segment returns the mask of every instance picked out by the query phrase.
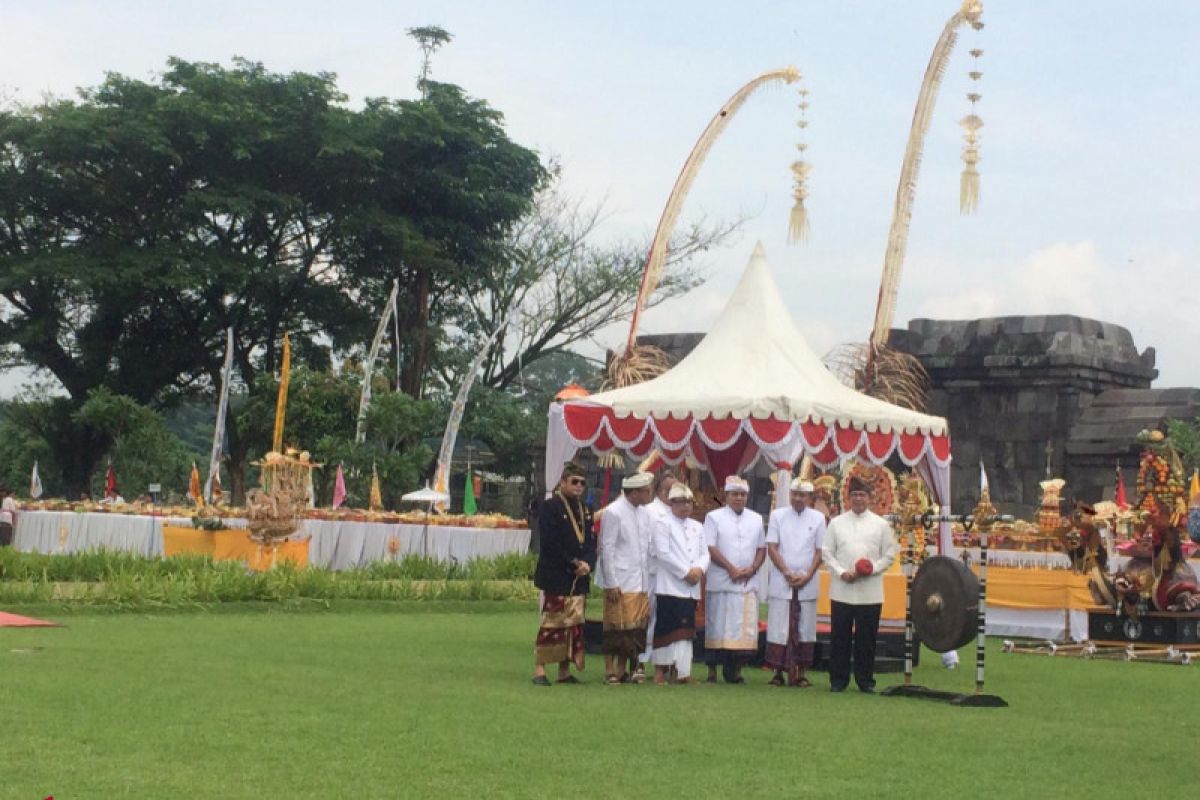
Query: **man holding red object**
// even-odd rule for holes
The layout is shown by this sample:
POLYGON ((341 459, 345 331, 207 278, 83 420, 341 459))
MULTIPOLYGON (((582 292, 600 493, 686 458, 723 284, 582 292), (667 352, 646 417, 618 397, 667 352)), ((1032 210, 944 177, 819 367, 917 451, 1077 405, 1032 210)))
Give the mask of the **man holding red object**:
POLYGON ((834 518, 829 524, 822 548, 823 561, 830 570, 831 630, 831 650, 829 670, 831 692, 843 692, 849 683, 851 655, 853 651, 854 679, 860 690, 866 693, 875 693, 874 664, 877 634, 884 596, 883 574, 895 561, 898 548, 892 529, 884 519, 870 511, 871 485, 856 476, 848 482, 850 509, 834 518))

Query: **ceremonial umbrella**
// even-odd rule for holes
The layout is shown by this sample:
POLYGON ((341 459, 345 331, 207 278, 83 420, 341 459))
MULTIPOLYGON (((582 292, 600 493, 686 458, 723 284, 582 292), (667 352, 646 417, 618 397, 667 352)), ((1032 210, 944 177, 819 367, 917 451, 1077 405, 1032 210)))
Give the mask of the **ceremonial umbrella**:
POLYGON ((438 502, 449 502, 450 495, 431 488, 427 482, 424 488, 402 495, 401 501, 426 504, 426 518, 422 536, 422 555, 427 555, 427 542, 429 522, 433 505, 438 502))

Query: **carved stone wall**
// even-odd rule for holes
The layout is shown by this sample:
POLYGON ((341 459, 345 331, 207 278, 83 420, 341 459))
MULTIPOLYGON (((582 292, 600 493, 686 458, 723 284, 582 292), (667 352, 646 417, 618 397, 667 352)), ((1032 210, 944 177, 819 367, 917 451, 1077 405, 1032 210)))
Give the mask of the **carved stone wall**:
MULTIPOLYGON (((917 356, 931 376, 929 412, 949 419, 953 456, 952 479, 954 508, 967 511, 977 501, 980 460, 986 465, 994 499, 1004 512, 1030 517, 1040 501, 1040 483, 1048 472, 1068 480, 1067 497, 1098 501, 1101 487, 1112 485, 1115 454, 1107 465, 1100 464, 1109 453, 1126 452, 1132 442, 1123 427, 1113 427, 1108 438, 1089 421, 1072 440, 1078 422, 1099 418, 1084 416, 1101 396, 1106 413, 1121 416, 1123 408, 1163 407, 1164 413, 1179 406, 1152 401, 1149 385, 1157 375, 1153 348, 1138 353, 1129 330, 1114 324, 1066 315, 957 320, 912 319, 906 329, 891 331, 891 346, 917 356), (1099 476, 1105 468, 1109 475, 1106 485, 1099 476)), ((1140 414, 1136 428, 1146 427, 1154 413, 1140 414)))

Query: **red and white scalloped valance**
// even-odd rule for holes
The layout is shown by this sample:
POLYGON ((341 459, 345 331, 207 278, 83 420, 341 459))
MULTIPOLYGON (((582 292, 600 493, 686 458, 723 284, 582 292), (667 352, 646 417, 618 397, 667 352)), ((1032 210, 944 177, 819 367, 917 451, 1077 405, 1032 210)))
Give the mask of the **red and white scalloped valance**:
POLYGON ((771 418, 761 419, 671 417, 619 418, 609 407, 585 402, 568 402, 562 406, 562 421, 567 438, 577 447, 588 447, 599 454, 619 449, 641 458, 657 447, 669 463, 676 463, 689 453, 705 464, 707 457, 740 444, 753 443, 755 452, 761 449, 771 450, 791 444, 799 437, 802 447, 819 467, 826 468, 850 457, 876 464, 884 463, 895 453, 908 467, 927 459, 942 468, 950 462, 950 444, 948 436, 922 432, 874 431, 812 421, 794 422, 771 418))

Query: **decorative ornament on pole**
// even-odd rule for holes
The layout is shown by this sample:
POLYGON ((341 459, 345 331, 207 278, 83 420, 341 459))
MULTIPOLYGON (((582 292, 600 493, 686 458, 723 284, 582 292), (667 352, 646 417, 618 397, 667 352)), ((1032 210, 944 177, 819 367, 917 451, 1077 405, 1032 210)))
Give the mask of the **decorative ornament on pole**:
POLYGON ((805 140, 808 123, 807 115, 809 90, 803 86, 798 90, 800 118, 797 125, 801 132, 801 140, 796 146, 799 156, 791 165, 793 176, 793 193, 794 203, 789 220, 788 241, 793 244, 806 241, 809 229, 808 213, 804 203, 809 194, 807 187, 807 178, 811 171, 811 163, 806 160, 807 144, 805 140))
MULTIPOLYGON (((965 145, 962 152, 962 159, 965 164, 960 180, 960 214, 972 214, 977 210, 980 196, 980 176, 976 166, 980 162, 979 143, 979 130, 985 125, 977 112, 977 104, 982 96, 975 86, 966 94, 970 104, 970 112, 959 123, 964 130, 965 145)), ((968 77, 976 83, 981 79, 983 74, 978 68, 978 62, 984 51, 978 47, 978 40, 977 45, 968 52, 976 63, 968 73, 968 77)), ((985 25, 979 18, 980 9, 973 17, 967 19, 977 34, 985 25)))

